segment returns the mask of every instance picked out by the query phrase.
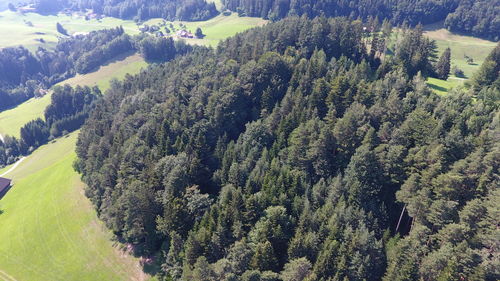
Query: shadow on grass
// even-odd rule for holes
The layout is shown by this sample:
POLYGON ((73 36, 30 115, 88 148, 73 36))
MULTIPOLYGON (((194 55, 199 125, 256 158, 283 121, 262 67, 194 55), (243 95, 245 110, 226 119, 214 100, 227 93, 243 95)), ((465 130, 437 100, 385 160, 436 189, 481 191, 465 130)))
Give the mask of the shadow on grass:
POLYGON ((431 89, 444 92, 448 92, 448 89, 444 87, 440 86, 430 83, 427 84, 431 89))

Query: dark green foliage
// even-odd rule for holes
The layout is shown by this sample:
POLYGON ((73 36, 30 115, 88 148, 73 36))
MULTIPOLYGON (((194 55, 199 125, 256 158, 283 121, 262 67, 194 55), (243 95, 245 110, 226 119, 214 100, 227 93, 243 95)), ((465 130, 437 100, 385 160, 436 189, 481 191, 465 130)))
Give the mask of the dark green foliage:
POLYGON ((446 48, 442 55, 440 57, 436 65, 435 70, 438 78, 440 79, 447 80, 450 73, 450 67, 451 61, 450 56, 451 58, 451 52, 450 48, 446 48))
POLYGON ((119 18, 126 19, 136 18, 141 21, 153 18, 163 18, 171 21, 176 20, 193 21, 202 20, 206 20, 218 14, 214 2, 208 3, 204 0, 192 0, 188 1, 182 0, 117 0, 63 0, 67 2, 65 6, 75 9, 93 9, 96 13, 119 18))
POLYGON ((175 42, 171 37, 167 38, 163 37, 158 37, 160 38, 150 36, 152 37, 146 37, 139 41, 139 50, 141 54, 146 60, 150 61, 161 62, 165 62, 170 60, 174 58, 175 56, 184 54, 190 51, 192 48, 191 46, 186 44, 182 41, 175 42))
POLYGON ((405 23, 412 25, 433 23, 445 20, 445 27, 450 30, 458 32, 466 32, 476 36, 487 37, 493 40, 498 40, 500 32, 500 0, 481 0, 477 1, 469 0, 377 0, 373 1, 363 0, 348 1, 344 0, 254 0, 250 1, 240 0, 223 0, 224 8, 237 12, 241 16, 252 16, 266 18, 274 21, 289 16, 298 16, 305 15, 312 18, 323 15, 329 17, 344 16, 352 19, 361 18, 369 21, 375 19, 389 19, 394 24, 399 25, 405 23))
POLYGON ((68 36, 68 33, 66 29, 58 22, 56 24, 56 28, 58 32, 64 35, 68 36))
POLYGON ((462 0, 456 10, 447 16, 444 24, 447 29, 457 32, 468 32, 475 36, 484 37, 494 40, 499 40, 500 28, 500 0, 477 0, 473 1, 469 0, 462 0))
POLYGON ((76 165, 88 186, 86 193, 107 225, 125 241, 139 245, 143 255, 155 255, 162 266, 161 277, 179 280, 412 280, 453 277, 459 280, 496 280, 495 258, 486 252, 494 243, 496 224, 494 216, 498 182, 498 103, 493 102, 492 87, 481 88, 481 96, 474 91, 458 90, 441 99, 427 87, 421 73, 431 73, 434 45, 423 37, 420 29, 406 31, 394 60, 382 63, 366 52, 360 22, 320 17, 313 20, 293 17, 237 35, 221 43, 217 49, 195 48, 189 53, 114 84, 105 97, 98 102, 79 135, 76 165), (395 231, 403 207, 404 219, 395 231))
POLYGON ((481 89, 485 87, 490 87, 500 89, 500 42, 487 57, 481 66, 479 70, 475 73, 473 78, 472 83, 476 90, 481 89))
POLYGON ((196 30, 195 35, 196 37, 201 39, 205 36, 202 31, 201 28, 198 27, 196 30))

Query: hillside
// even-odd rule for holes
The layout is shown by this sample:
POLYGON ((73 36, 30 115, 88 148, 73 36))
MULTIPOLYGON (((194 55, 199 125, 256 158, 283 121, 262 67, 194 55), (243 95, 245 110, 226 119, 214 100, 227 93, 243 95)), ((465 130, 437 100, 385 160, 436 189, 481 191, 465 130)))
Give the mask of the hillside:
POLYGON ((472 89, 456 89, 441 98, 425 85, 425 76, 435 72, 433 61, 437 46, 418 29, 407 29, 399 36, 392 55, 380 62, 380 49, 367 54, 362 23, 345 19, 293 17, 239 34, 221 43, 215 52, 199 49, 114 85, 96 107, 79 134, 76 166, 88 188, 86 192, 104 223, 125 241, 137 245, 142 255, 152 257, 161 267, 160 278, 179 280, 295 280, 293 276, 301 276, 298 280, 432 280, 436 276, 445 280, 497 280, 498 274, 494 268, 497 256, 485 254, 494 245, 499 179, 498 106, 498 44, 478 72, 488 79, 474 76, 472 89))
POLYGON ((111 241, 112 236, 98 220, 90 204, 83 194, 84 185, 79 181, 79 175, 71 169, 75 156, 74 150, 77 132, 40 148, 26 159, 12 172, 4 176, 14 179, 15 185, 0 202, 0 236, 3 240, 0 244, 0 279, 5 279, 5 273, 15 280, 145 280, 146 276, 139 265, 138 260, 131 257, 117 248, 117 244, 111 241))

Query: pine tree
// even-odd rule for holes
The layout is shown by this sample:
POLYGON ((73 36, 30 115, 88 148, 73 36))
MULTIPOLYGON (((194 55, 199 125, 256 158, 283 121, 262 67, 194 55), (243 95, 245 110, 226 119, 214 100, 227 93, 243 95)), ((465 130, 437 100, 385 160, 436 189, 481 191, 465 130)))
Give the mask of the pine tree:
POLYGON ((440 57, 436 66, 436 73, 438 77, 439 78, 445 80, 447 79, 450 73, 450 60, 451 52, 450 48, 446 48, 446 49, 440 57))
POLYGON ((197 38, 202 39, 205 35, 203 33, 201 28, 199 26, 196 30, 195 35, 197 38))
POLYGON ((57 31, 62 34, 64 35, 68 35, 68 33, 66 29, 58 22, 56 24, 57 31))

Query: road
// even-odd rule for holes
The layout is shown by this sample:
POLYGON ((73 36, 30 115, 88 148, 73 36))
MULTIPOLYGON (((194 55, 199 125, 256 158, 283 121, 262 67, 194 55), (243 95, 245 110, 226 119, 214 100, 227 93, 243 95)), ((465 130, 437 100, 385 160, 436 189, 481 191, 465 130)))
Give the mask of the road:
POLYGON ((21 158, 8 170, 2 174, 1 173, 0 177, 2 177, 7 174, 13 171, 25 158, 26 157, 23 157, 21 158))

